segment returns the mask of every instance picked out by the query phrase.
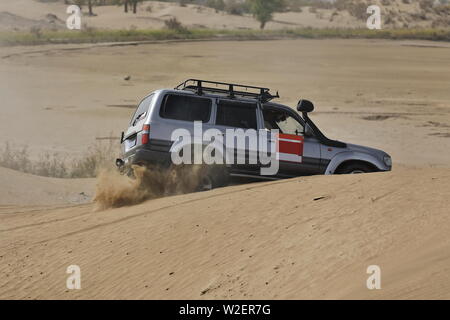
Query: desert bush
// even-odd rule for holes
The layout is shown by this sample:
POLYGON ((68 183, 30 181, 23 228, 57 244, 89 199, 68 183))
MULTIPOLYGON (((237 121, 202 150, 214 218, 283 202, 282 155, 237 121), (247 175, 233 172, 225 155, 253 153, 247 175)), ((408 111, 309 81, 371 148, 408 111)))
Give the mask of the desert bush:
POLYGON ((450 5, 444 4, 440 4, 442 5, 438 5, 433 8, 434 12, 435 13, 443 17, 449 17, 450 15, 450 5))
POLYGON ((42 31, 40 27, 34 26, 30 28, 30 33, 37 38, 41 38, 42 36, 42 31))
POLYGON ((113 166, 115 158, 118 153, 118 145, 115 140, 108 140, 108 144, 103 141, 98 141, 88 148, 85 155, 75 159, 71 159, 66 155, 59 153, 53 153, 47 152, 41 155, 35 161, 30 157, 27 147, 13 148, 7 142, 0 152, 0 166, 11 169, 41 176, 59 178, 85 178, 96 177, 99 172, 102 168, 107 168, 113 166))
POLYGON ((357 3, 352 4, 354 5, 349 6, 347 10, 348 10, 350 14, 358 19, 364 20, 367 19, 367 10, 368 4, 364 2, 359 2, 357 3))
POLYGON ((107 144, 99 141, 90 147, 88 149, 85 155, 82 157, 71 161, 70 166, 70 171, 68 176, 71 178, 81 178, 94 177, 98 174, 100 169, 112 166, 118 152, 118 145, 115 141, 110 139, 107 144))
POLYGON ((249 3, 248 1, 242 2, 241 2, 234 0, 230 0, 225 3, 225 9, 224 9, 228 14, 237 15, 243 15, 250 12, 249 3))
POLYGON ((7 142, 0 154, 0 166, 20 171, 29 172, 31 167, 31 161, 29 160, 29 156, 28 152, 27 147, 23 147, 18 149, 13 149, 7 142))
POLYGON ((337 10, 334 10, 329 19, 330 22, 333 22, 335 17, 337 17, 339 14, 337 10))
POLYGON ((446 28, 450 27, 450 19, 446 18, 437 18, 439 19, 435 19, 432 23, 432 27, 435 28, 439 28, 441 27, 446 28))
POLYGON ((226 6, 224 0, 207 0, 205 4, 206 6, 214 9, 217 11, 224 11, 226 6))
POLYGON ((186 31, 186 28, 182 25, 181 21, 180 23, 176 17, 173 17, 169 19, 164 21, 166 28, 170 30, 178 31, 178 32, 182 31, 186 31))
POLYGON ((427 9, 432 7, 434 3, 434 0, 420 0, 419 3, 420 8, 423 10, 427 9))

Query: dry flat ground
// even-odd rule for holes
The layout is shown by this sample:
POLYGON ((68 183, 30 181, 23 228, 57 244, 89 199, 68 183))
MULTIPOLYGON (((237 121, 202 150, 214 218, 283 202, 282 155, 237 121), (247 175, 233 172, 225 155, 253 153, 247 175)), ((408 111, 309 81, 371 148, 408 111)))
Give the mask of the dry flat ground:
POLYGON ((150 91, 163 87, 172 87, 185 78, 194 77, 267 86, 280 90, 281 101, 293 106, 300 97, 316 101, 317 112, 311 116, 330 137, 380 148, 394 155, 394 172, 356 176, 309 177, 277 182, 235 186, 213 191, 152 200, 137 206, 97 211, 93 204, 69 204, 83 201, 81 193, 90 196, 92 181, 43 179, 6 170, 0 170, 0 187, 14 192, 0 195, 0 298, 383 298, 450 298, 449 162, 450 158, 450 45, 441 43, 352 40, 284 40, 280 41, 160 43, 133 46, 54 46, 2 48, 0 59, 0 137, 13 145, 28 145, 33 157, 50 150, 79 157, 93 141, 117 134, 126 126, 134 104, 150 91), (82 290, 73 292, 66 289, 66 267, 72 264, 80 265, 82 272, 82 290), (382 268, 382 291, 366 290, 366 268, 373 263, 382 268), (39 190, 36 205, 19 191, 39 190), (54 189, 60 189, 67 202, 62 204, 54 189))
POLYGON ((449 119, 450 97, 450 45, 446 43, 399 41, 360 40, 280 40, 246 42, 230 41, 218 42, 158 43, 132 46, 98 45, 53 45, 38 47, 20 47, 0 48, 0 94, 2 101, 0 124, 0 137, 13 144, 27 144, 31 153, 39 154, 45 151, 83 154, 90 143, 119 134, 128 124, 130 116, 139 100, 155 89, 172 88, 187 78, 200 78, 266 86, 280 91, 280 101, 294 107, 300 98, 308 98, 316 103, 316 113, 311 116, 330 137, 381 148, 392 154, 397 164, 446 166, 450 161, 450 134, 449 119), (128 76, 132 77, 128 82, 123 79, 128 76))

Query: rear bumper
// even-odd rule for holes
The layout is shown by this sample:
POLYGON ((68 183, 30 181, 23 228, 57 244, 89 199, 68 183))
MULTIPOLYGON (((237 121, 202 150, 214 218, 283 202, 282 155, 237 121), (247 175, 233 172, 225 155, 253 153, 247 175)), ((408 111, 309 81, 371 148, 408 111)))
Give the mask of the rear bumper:
POLYGON ((156 166, 160 167, 167 168, 171 165, 172 161, 171 160, 171 155, 169 152, 157 151, 145 149, 140 149, 133 153, 124 157, 120 166, 118 162, 118 166, 121 170, 124 167, 130 167, 134 165, 149 166, 156 166))

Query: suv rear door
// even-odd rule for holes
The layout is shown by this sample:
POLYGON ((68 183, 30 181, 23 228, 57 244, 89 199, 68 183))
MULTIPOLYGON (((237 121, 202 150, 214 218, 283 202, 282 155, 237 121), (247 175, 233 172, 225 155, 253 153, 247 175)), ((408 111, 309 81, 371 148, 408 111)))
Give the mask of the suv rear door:
MULTIPOLYGON (((195 133, 194 126, 194 122, 201 122, 204 130, 206 130, 210 127, 211 117, 213 109, 213 99, 206 97, 183 93, 184 92, 176 93, 171 92, 166 94, 163 98, 157 115, 158 120, 152 122, 151 135, 152 139, 151 143, 155 149, 158 144, 158 150, 165 148, 169 151, 173 144, 172 135, 177 129, 184 129, 188 131, 193 138, 195 133)), ((193 149, 191 155, 195 154, 193 149)), ((190 142, 195 143, 195 139, 190 142)))
POLYGON ((149 111, 149 108, 153 100, 154 95, 152 94, 143 99, 138 106, 132 118, 127 131, 124 135, 124 139, 123 143, 124 153, 127 153, 140 145, 141 145, 139 135, 142 132, 144 123, 149 111))

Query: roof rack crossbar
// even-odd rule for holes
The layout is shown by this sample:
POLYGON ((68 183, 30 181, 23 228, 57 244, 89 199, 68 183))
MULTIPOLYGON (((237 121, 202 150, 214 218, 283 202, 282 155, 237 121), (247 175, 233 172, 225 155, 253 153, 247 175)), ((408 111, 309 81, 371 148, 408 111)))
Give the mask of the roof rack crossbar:
POLYGON ((203 95, 202 81, 199 80, 197 83, 197 94, 199 95, 203 95))
POLYGON ((220 82, 210 81, 195 79, 188 79, 179 85, 174 89, 179 90, 190 90, 194 91, 197 95, 202 95, 206 92, 224 94, 228 95, 228 97, 233 98, 237 96, 248 98, 252 98, 257 99, 262 102, 266 102, 270 101, 275 98, 279 98, 278 91, 276 95, 272 95, 269 88, 258 87, 254 86, 243 85, 231 83, 220 82), (219 88, 218 86, 224 86, 228 89, 223 88, 219 88), (214 85, 213 87, 204 85, 214 85))

